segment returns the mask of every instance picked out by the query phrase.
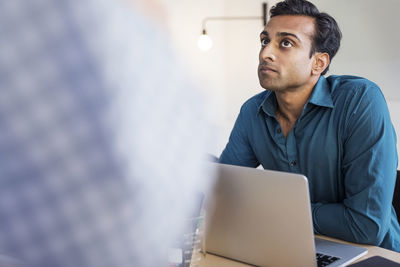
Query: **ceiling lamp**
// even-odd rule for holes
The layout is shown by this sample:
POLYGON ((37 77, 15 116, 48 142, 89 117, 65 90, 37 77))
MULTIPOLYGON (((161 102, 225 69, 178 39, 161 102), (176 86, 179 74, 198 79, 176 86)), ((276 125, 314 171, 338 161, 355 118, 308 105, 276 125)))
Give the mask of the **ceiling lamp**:
POLYGON ((262 4, 262 16, 231 16, 211 17, 207 17, 203 19, 202 24, 202 28, 201 35, 198 40, 198 45, 199 49, 203 51, 207 51, 211 49, 213 44, 212 40, 207 33, 206 26, 207 21, 223 20, 227 21, 228 20, 262 20, 264 27, 267 23, 267 3, 265 2, 263 3, 262 4))

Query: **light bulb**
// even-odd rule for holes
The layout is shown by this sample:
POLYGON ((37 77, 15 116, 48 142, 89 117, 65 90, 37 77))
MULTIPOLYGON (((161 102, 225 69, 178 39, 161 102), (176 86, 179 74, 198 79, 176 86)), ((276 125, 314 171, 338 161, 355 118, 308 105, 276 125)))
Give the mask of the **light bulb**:
POLYGON ((203 51, 207 51, 211 49, 213 44, 212 40, 206 33, 204 29, 203 32, 201 36, 199 37, 198 41, 198 45, 199 49, 203 51))

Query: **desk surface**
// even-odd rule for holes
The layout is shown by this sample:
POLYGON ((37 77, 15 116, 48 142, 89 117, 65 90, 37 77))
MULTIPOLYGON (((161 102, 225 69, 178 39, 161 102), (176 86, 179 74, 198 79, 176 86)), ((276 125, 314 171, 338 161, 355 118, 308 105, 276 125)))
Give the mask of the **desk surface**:
MULTIPOLYGON (((317 236, 317 237, 338 242, 349 244, 356 246, 363 247, 368 249, 368 253, 356 261, 357 262, 368 258, 374 256, 381 256, 396 262, 400 262, 400 253, 389 250, 375 246, 368 245, 364 245, 352 243, 336 239, 324 236, 317 236)), ((203 255, 199 266, 202 267, 247 267, 251 265, 249 265, 238 262, 221 257, 210 254, 206 254, 204 257, 203 255)))

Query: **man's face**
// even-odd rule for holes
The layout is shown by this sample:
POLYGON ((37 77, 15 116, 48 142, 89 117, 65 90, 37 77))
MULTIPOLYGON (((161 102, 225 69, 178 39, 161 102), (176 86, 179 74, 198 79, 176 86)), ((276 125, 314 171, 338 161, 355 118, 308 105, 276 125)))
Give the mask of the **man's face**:
POLYGON ((312 78, 311 69, 314 56, 310 58, 310 54, 315 26, 313 18, 305 16, 289 15, 272 17, 260 35, 262 47, 259 56, 259 64, 258 73, 260 85, 267 90, 280 91, 290 91, 295 90, 310 83, 312 78))

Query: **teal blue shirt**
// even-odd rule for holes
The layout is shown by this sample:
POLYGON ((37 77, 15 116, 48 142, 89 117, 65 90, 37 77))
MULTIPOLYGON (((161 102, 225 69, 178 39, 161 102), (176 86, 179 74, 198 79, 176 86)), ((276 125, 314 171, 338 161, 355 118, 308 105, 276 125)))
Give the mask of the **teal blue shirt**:
POLYGON ((400 229, 392 203, 392 199, 396 177, 397 162, 396 137, 384 96, 377 85, 365 79, 351 76, 331 76, 327 78, 321 76, 315 87, 300 116, 286 138, 283 134, 275 115, 277 104, 275 92, 265 91, 249 99, 242 107, 230 136, 229 141, 220 158, 220 163, 256 167, 261 164, 265 169, 284 171, 303 174, 308 177, 314 228, 316 233, 330 236, 353 242, 376 245, 400 252, 400 229))

